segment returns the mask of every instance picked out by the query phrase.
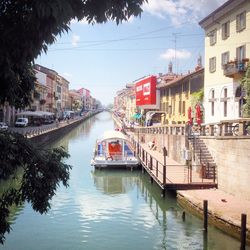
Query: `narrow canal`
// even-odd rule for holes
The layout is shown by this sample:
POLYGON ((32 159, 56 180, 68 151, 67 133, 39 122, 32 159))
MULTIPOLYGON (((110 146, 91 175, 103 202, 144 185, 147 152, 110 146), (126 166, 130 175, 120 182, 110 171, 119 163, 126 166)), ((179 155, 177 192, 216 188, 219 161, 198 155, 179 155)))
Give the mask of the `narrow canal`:
POLYGON ((87 249, 91 250, 132 249, 214 249, 239 249, 240 243, 213 227, 209 227, 207 237, 204 237, 202 228, 203 224, 201 220, 194 216, 186 213, 186 221, 182 220, 182 208, 179 207, 173 194, 167 194, 164 200, 160 196, 160 190, 155 184, 151 185, 146 174, 142 175, 140 171, 96 171, 90 166, 90 162, 96 138, 106 130, 113 129, 114 124, 109 113, 105 112, 87 120, 51 146, 64 146, 72 156, 66 162, 72 165, 70 184, 69 188, 60 187, 52 202, 50 211, 45 215, 41 215, 33 211, 28 203, 18 210, 13 218, 12 230, 10 234, 7 234, 5 243, 0 249, 21 250, 74 250, 87 249))

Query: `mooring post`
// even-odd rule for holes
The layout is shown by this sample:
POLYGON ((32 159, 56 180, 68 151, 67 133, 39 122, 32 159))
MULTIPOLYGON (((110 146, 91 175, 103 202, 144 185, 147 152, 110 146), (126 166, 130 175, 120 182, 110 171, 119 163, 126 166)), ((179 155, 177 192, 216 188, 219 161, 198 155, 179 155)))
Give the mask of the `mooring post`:
POLYGON ((208 232, 207 231, 208 221, 208 202, 209 201, 205 200, 203 202, 203 227, 204 231, 208 232))
POLYGON ((245 250, 246 244, 246 229, 247 215, 245 214, 241 214, 241 236, 240 240, 241 238, 241 243, 240 250, 245 250))
POLYGON ((161 197, 165 198, 165 189, 162 189, 161 196, 161 197))
POLYGON ((182 220, 185 221, 186 215, 185 211, 183 211, 182 214, 182 220))

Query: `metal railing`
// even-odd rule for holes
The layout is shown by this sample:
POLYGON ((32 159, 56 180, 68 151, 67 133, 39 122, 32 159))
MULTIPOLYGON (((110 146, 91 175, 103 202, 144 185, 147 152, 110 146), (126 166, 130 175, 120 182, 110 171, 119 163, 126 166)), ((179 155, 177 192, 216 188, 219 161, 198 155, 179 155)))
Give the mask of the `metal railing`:
POLYGON ((190 136, 190 134, 194 134, 204 136, 250 136, 250 118, 243 118, 235 120, 227 120, 229 121, 224 120, 219 123, 216 123, 198 126, 191 126, 182 124, 164 125, 160 125, 148 127, 142 127, 126 128, 126 130, 136 133, 143 134, 158 134, 179 135, 183 135, 190 136))

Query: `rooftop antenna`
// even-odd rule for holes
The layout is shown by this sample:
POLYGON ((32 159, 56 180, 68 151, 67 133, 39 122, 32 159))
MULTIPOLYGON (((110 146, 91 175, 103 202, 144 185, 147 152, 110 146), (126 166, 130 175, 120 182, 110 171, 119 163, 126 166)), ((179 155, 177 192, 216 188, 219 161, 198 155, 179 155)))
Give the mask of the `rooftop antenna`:
POLYGON ((175 50, 174 59, 175 67, 176 75, 178 73, 177 66, 177 57, 176 59, 177 55, 176 57, 177 51, 176 52, 177 40, 177 35, 180 33, 172 33, 173 37, 174 35, 174 41, 173 39, 174 43, 174 52, 175 50))

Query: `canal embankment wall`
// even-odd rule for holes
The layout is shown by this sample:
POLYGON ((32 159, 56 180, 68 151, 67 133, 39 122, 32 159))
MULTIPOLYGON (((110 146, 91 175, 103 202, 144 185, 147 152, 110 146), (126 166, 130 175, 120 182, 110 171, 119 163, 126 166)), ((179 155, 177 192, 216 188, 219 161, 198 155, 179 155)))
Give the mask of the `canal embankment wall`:
POLYGON ((244 199, 250 200, 250 190, 249 186, 250 176, 250 138, 246 137, 237 137, 234 136, 230 137, 200 137, 205 143, 207 147, 214 159, 217 165, 217 171, 218 189, 222 190, 228 193, 244 199))
MULTIPOLYGON (((250 201, 250 190, 249 186, 250 174, 250 138, 246 136, 200 136, 200 138, 205 143, 215 162, 217 167, 217 175, 218 189, 222 190, 225 192, 250 201)), ((169 157, 181 164, 185 164, 187 162, 184 158, 184 149, 188 148, 188 141, 186 136, 182 134, 175 135, 173 134, 145 133, 134 133, 134 139, 139 142, 143 142, 147 143, 151 141, 155 141, 157 151, 162 152, 163 147, 166 147, 169 157)), ((114 120, 119 124, 119 119, 114 120)))
POLYGON ((63 126, 59 126, 56 128, 52 130, 46 131, 44 133, 38 134, 28 139, 31 141, 31 142, 40 147, 46 146, 47 144, 52 142, 60 138, 68 133, 74 128, 76 127, 83 122, 88 119, 92 116, 100 112, 96 112, 92 114, 85 117, 82 117, 79 119, 71 121, 67 124, 63 126))
MULTIPOLYGON (((212 156, 217 166, 217 175, 218 189, 222 190, 228 193, 250 201, 250 190, 249 186, 250 176, 250 138, 244 137, 239 138, 235 137, 212 137, 202 136, 199 138, 203 140, 212 156)), ((143 134, 139 136, 141 141, 149 142, 150 141, 155 141, 156 146, 156 150, 162 152, 163 147, 166 147, 169 157, 182 164, 186 163, 183 152, 185 148, 188 148, 186 136, 182 135, 153 134, 143 134)))
MULTIPOLYGON (((202 218, 203 216, 203 201, 208 199, 208 210, 209 222, 213 224, 225 232, 239 239, 241 232, 241 214, 243 213, 247 215, 247 223, 246 240, 249 245, 250 243, 250 218, 249 214, 250 204, 250 191, 248 183, 250 179, 250 156, 249 152, 250 148, 250 138, 246 137, 216 137, 200 136, 206 145, 209 151, 212 155, 217 165, 217 173, 218 189, 200 190, 177 191, 177 198, 179 203, 183 208, 183 209, 191 212, 202 218)), ((182 164, 185 161, 183 155, 183 150, 188 147, 188 141, 186 135, 172 135, 153 133, 133 133, 133 139, 139 142, 147 143, 154 140, 157 147, 156 150, 162 152, 163 147, 166 147, 169 157, 182 164)))
POLYGON ((186 147, 186 138, 187 137, 178 135, 160 134, 142 134, 141 136, 139 135, 140 142, 147 142, 145 143, 151 142, 155 142, 156 148, 156 150, 163 153, 163 148, 165 147, 166 148, 168 157, 184 165, 186 164, 186 161, 183 155, 183 152, 186 147))

